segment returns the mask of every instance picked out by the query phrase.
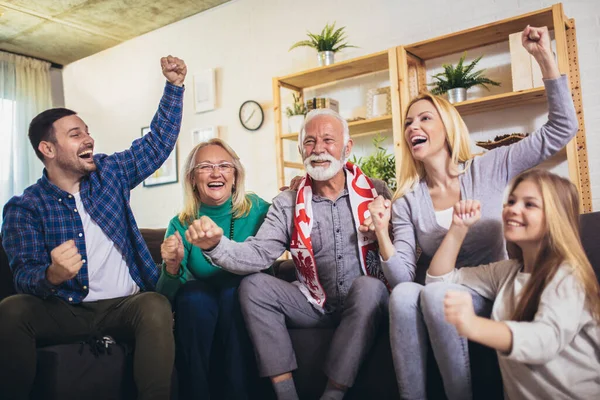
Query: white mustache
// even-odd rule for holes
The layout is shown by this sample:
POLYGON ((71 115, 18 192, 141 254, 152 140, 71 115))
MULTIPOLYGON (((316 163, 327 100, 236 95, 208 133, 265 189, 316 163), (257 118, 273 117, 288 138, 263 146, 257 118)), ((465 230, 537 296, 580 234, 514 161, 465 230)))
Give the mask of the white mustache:
POLYGON ((305 161, 308 162, 317 162, 326 161, 333 162, 337 161, 334 157, 328 154, 323 154, 321 155, 312 155, 308 157, 305 161))

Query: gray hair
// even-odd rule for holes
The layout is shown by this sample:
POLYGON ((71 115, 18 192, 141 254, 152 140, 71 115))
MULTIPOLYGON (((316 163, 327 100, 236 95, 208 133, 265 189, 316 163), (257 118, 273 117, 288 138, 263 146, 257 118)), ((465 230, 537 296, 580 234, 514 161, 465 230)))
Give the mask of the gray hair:
POLYGON ((298 139, 298 147, 302 155, 302 144, 306 133, 305 128, 311 120, 320 116, 329 116, 334 118, 338 120, 342 124, 343 130, 343 145, 346 146, 350 139, 349 129, 347 121, 343 118, 336 111, 326 108, 321 109, 314 109, 309 112, 306 116, 301 127, 298 139))

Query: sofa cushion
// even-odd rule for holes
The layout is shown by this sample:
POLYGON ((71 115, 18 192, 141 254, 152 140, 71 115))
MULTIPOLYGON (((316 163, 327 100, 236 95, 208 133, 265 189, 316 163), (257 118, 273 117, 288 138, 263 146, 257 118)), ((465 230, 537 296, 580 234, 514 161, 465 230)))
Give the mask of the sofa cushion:
POLYGON ((600 212, 593 212, 595 213, 582 214, 580 217, 580 223, 581 225, 580 230, 582 243, 587 256, 596 274, 599 284, 600 282, 600 212))
POLYGON ((91 346, 87 344, 83 345, 77 343, 44 347, 37 350, 37 370, 31 399, 59 400, 81 399, 84 393, 86 399, 130 399, 135 398, 136 389, 133 380, 131 364, 131 357, 122 345, 116 344, 110 345, 110 354, 93 354, 91 346))
POLYGON ((144 228, 140 230, 141 234, 147 245, 154 262, 158 264, 162 263, 162 258, 160 252, 160 248, 165 236, 166 229, 156 229, 144 228))

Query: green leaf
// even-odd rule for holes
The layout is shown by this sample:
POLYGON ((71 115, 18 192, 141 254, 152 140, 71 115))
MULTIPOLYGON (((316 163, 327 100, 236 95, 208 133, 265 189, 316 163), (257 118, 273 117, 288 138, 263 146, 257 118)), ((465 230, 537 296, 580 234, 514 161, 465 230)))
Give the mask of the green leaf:
POLYGON ((484 69, 472 72, 484 55, 479 56, 469 64, 465 66, 465 62, 467 53, 465 52, 460 58, 456 66, 449 64, 442 64, 443 71, 432 76, 433 82, 426 84, 433 87, 430 92, 436 95, 440 95, 453 88, 463 88, 467 89, 474 86, 480 85, 489 90, 487 85, 500 86, 500 83, 491 80, 483 75, 486 70, 484 69))
POLYGON ((348 47, 356 47, 346 43, 347 39, 345 35, 345 27, 335 28, 336 22, 332 24, 327 23, 318 35, 307 31, 307 35, 311 40, 300 41, 291 46, 289 50, 299 47, 305 46, 314 48, 318 51, 331 51, 336 52, 348 47))

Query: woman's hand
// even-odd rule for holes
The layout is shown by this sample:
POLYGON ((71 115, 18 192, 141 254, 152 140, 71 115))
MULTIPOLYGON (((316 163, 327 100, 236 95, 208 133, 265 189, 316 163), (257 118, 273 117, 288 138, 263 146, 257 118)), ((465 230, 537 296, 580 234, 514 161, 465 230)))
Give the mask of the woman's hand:
POLYGON ((380 195, 369 204, 368 208, 371 215, 371 222, 369 225, 370 231, 372 226, 372 230, 376 232, 384 232, 387 234, 389 228, 389 224, 391 217, 391 201, 387 199, 380 195))
POLYGON ((184 256, 184 250, 183 246, 182 239, 178 231, 176 231, 174 235, 172 235, 165 239, 161 245, 161 256, 165 264, 167 270, 170 274, 177 275, 179 272, 180 266, 184 256))
POLYGON ((468 338, 472 336, 476 323, 476 319, 477 317, 474 311, 471 294, 463 291, 448 291, 445 296, 444 301, 444 312, 446 321, 456 327, 457 331, 459 335, 468 338))
POLYGON ((552 50, 549 32, 547 27, 532 27, 528 25, 522 32, 522 46, 535 58, 539 65, 544 79, 555 79, 561 76, 552 50))
POLYGON ((455 204, 453 214, 453 218, 452 225, 456 227, 469 229, 471 227, 481 218, 481 205, 479 201, 475 200, 461 200, 455 204))

